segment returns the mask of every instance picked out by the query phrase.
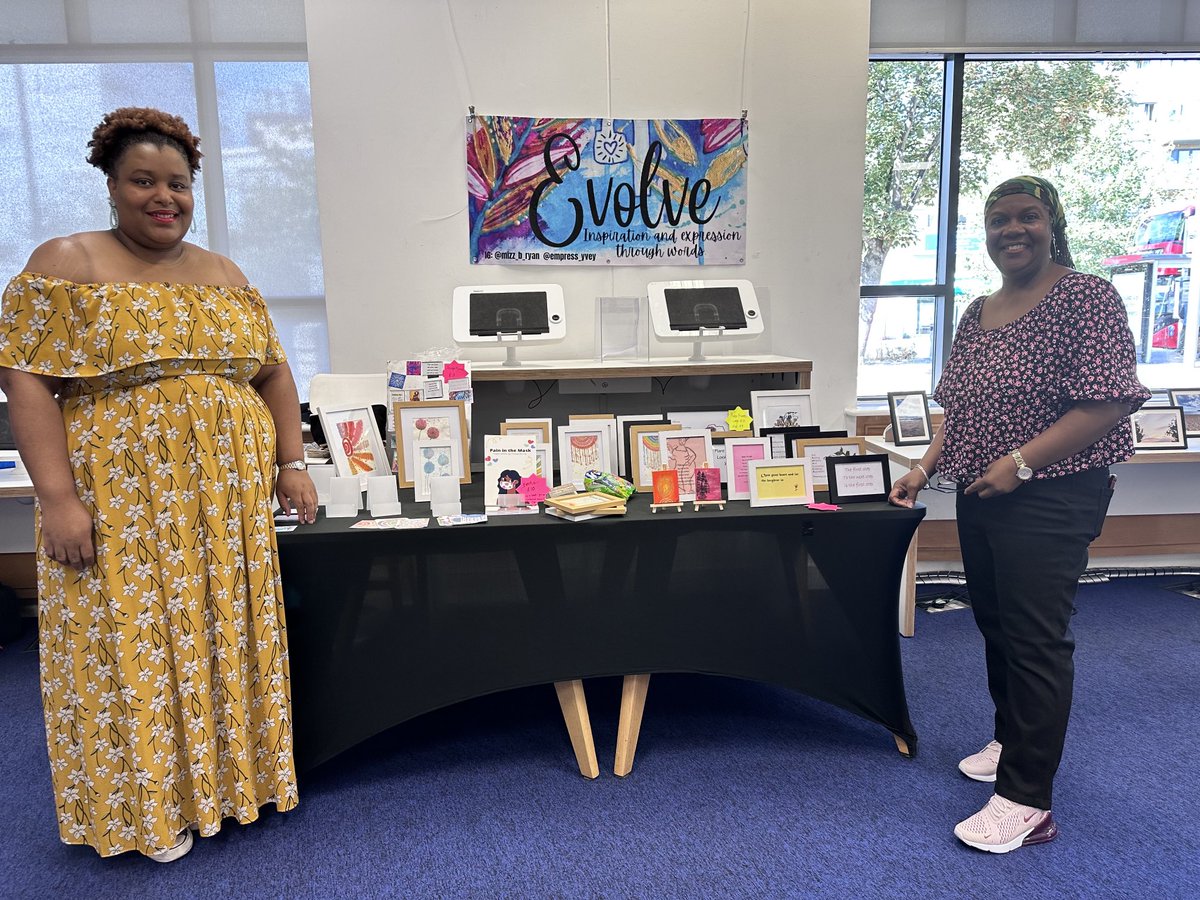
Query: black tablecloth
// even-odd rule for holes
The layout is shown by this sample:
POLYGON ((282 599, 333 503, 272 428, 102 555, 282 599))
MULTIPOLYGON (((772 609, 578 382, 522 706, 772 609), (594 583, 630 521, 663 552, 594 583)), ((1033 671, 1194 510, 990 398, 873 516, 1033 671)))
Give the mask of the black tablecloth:
MULTIPOLYGON (((307 769, 391 726, 449 704, 500 690, 580 678, 669 671, 720 674, 773 683, 820 698, 882 725, 916 748, 903 685, 897 624, 899 583, 906 548, 924 512, 875 503, 849 505, 836 512, 813 511, 801 506, 758 508, 732 501, 724 509, 649 512, 649 496, 638 495, 625 516, 570 523, 542 514, 490 518, 486 524, 413 530, 351 530, 352 519, 325 519, 279 536, 291 661, 297 766, 307 769)), ((405 517, 427 517, 430 509, 401 491, 405 517)), ((480 486, 464 486, 464 511, 481 510, 480 486)))

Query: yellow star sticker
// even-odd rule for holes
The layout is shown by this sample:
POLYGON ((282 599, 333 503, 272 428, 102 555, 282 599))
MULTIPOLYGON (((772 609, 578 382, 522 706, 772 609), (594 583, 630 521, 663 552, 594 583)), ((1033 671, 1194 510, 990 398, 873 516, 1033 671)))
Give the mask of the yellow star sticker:
POLYGON ((752 419, 748 411, 739 406, 727 412, 726 421, 730 431, 748 431, 751 427, 752 419))

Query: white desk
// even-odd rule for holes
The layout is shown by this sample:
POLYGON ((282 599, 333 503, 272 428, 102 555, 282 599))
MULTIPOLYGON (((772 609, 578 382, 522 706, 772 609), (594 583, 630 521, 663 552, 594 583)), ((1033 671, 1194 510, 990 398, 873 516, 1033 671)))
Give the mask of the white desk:
MULTIPOLYGON (((1200 552, 1200 465, 1200 439, 1192 438, 1186 450, 1141 451, 1129 460, 1111 468, 1119 479, 1103 532, 1089 551, 1095 557, 1162 555, 1180 555, 1180 563, 1194 562, 1200 552)), ((955 519, 955 495, 925 490, 918 497, 927 507, 927 514, 911 544, 906 559, 899 606, 899 625, 902 635, 912 636, 915 626, 915 583, 917 558, 959 559, 956 530, 948 524, 955 519)), ((899 446, 878 437, 865 437, 867 450, 889 456, 895 477, 915 467, 929 445, 899 446)))

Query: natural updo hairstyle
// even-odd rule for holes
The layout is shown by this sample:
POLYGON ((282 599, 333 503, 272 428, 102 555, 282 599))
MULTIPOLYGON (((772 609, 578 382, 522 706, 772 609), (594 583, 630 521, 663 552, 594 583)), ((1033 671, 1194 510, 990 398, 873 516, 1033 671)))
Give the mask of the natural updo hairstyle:
POLYGON ((186 161, 193 176, 199 171, 202 154, 198 149, 200 141, 190 130, 182 118, 151 108, 126 107, 117 109, 106 115, 94 130, 88 146, 92 150, 86 160, 110 177, 115 177, 117 164, 128 148, 141 142, 176 149, 186 161))

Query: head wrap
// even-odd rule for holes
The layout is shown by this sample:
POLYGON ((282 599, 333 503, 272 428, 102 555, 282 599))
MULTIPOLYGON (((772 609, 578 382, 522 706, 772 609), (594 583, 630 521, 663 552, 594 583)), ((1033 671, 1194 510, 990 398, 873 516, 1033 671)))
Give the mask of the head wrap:
POLYGON ((1036 198, 1048 208, 1051 218, 1051 258, 1055 262, 1070 268, 1074 267, 1066 236, 1066 218, 1065 211, 1056 189, 1048 180, 1033 175, 1023 175, 1006 180, 992 190, 985 200, 984 210, 985 214, 1002 197, 1019 193, 1027 194, 1036 198))

